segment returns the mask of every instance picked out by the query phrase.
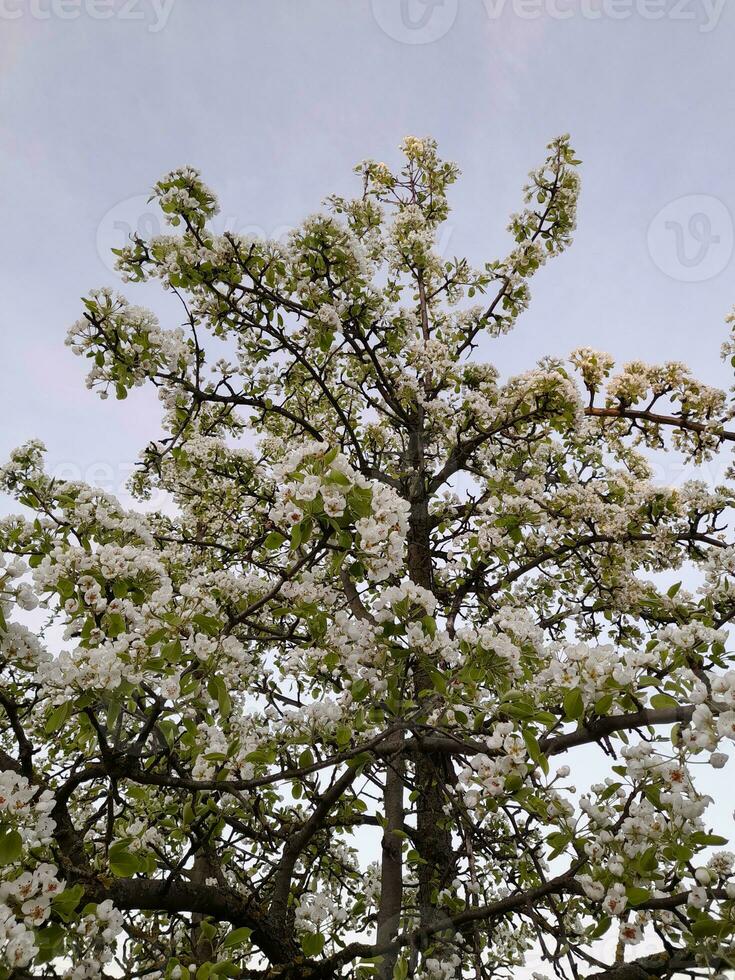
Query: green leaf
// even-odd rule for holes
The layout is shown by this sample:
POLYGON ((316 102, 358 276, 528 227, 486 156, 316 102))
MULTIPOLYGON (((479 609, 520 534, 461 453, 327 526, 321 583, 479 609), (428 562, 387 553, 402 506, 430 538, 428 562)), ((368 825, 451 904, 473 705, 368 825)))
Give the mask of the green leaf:
POLYGON ((113 730, 115 727, 119 718, 121 710, 121 705, 119 700, 112 700, 107 707, 107 726, 109 730, 113 730))
POLYGON ((112 613, 107 616, 107 633, 110 637, 114 638, 125 632, 125 626, 126 626, 124 617, 118 613, 112 613))
POLYGON ((611 692, 599 698, 595 703, 594 708, 597 715, 606 715, 612 706, 614 700, 614 696, 611 692))
POLYGON ((159 628, 146 637, 146 643, 150 648, 164 640, 168 635, 168 631, 164 628, 159 628))
POLYGON ((692 935, 699 938, 703 938, 724 935, 729 931, 730 925, 728 922, 720 921, 708 918, 700 918, 690 926, 692 935))
POLYGON ((68 921, 72 916, 80 902, 84 892, 84 887, 79 884, 69 888, 67 888, 53 898, 52 903, 53 908, 64 921, 68 921))
POLYGON ((207 686, 209 694, 217 700, 220 712, 224 718, 228 717, 232 709, 232 702, 226 685, 222 677, 215 676, 210 678, 207 686))
POLYGON ((138 871, 139 867, 139 861, 137 857, 130 852, 124 842, 117 842, 110 847, 109 854, 109 864, 112 874, 118 877, 130 877, 138 871))
POLYGON ((348 744, 352 737, 352 729, 348 726, 339 726, 336 730, 335 734, 336 740, 339 746, 342 747, 348 744))
POLYGON ((402 956, 395 965, 393 973, 393 980, 405 980, 408 976, 409 963, 406 957, 402 956))
POLYGON ((45 732, 50 735, 62 728, 72 713, 73 707, 71 702, 67 701, 53 710, 46 723, 45 728, 45 732))
POLYGON ((728 838, 718 835, 697 831, 691 835, 690 839, 692 843, 704 846, 724 846, 728 844, 728 838))
POLYGON ((23 846, 21 835, 15 830, 0 832, 0 865, 7 865, 16 861, 21 857, 23 846))
POLYGON ((521 788, 523 781, 519 773, 517 772, 511 772, 505 780, 505 791, 510 794, 514 793, 521 788))
POLYGON ((270 764, 273 760, 273 753, 269 749, 262 747, 249 752, 246 756, 246 761, 261 765, 270 764))
POLYGON ((331 469, 326 478, 326 483, 337 484, 343 486, 349 486, 351 482, 348 476, 341 472, 342 471, 331 469))
POLYGON ((611 924, 612 920, 610 916, 605 916, 600 919, 590 936, 593 939, 597 939, 604 935, 608 930, 611 924))
POLYGON ((668 694, 662 693, 654 694, 650 699, 650 704, 655 709, 675 708, 679 706, 677 700, 668 694))
POLYGON ((626 890, 628 901, 631 905, 638 905, 651 899, 651 892, 642 888, 634 886, 630 886, 626 890))
POLYGON ((218 977, 222 976, 231 977, 237 977, 241 976, 241 971, 232 961, 228 960, 229 961, 220 961, 212 967, 210 975, 212 977, 218 977))
POLYGON ((264 542, 264 547, 268 550, 275 550, 282 546, 286 539, 280 532, 274 531, 268 534, 264 542))
POLYGON ((565 693, 563 703, 565 716, 570 720, 578 720, 584 715, 584 703, 582 694, 579 688, 572 688, 565 693))
POLYGON ((38 965, 49 962, 62 953, 63 943, 66 933, 63 927, 56 923, 53 923, 35 931, 35 941, 40 951, 35 959, 38 965))
POLYGON ((308 933, 302 937, 301 943, 305 956, 312 957, 319 955, 323 950, 325 942, 325 938, 322 934, 318 933, 308 933))
POLYGON ((353 701, 362 701, 367 697, 370 691, 370 683, 365 679, 361 679, 352 684, 351 690, 350 688, 353 701))
POLYGON ((252 933, 251 929, 246 927, 242 927, 234 930, 225 937, 223 944, 224 948, 228 949, 248 942, 252 933))
POLYGON ((525 702, 515 702, 505 703, 500 706, 501 711, 511 717, 521 720, 533 718, 537 717, 533 707, 525 702))
POLYGON ((347 500, 350 508, 353 514, 358 518, 365 518, 371 515, 372 509, 372 490, 368 488, 355 487, 348 493, 347 500))
POLYGON ((523 737, 530 757, 544 772, 548 774, 549 764, 548 760, 541 750, 538 742, 534 735, 529 729, 523 730, 523 737))
POLYGON ((297 550, 302 542, 302 524, 298 523, 292 527, 290 539, 290 550, 297 550))
POLYGON ((658 856, 656 846, 652 846, 645 851, 638 859, 638 865, 643 872, 648 875, 655 871, 658 865, 658 856))
POLYGON ((193 616, 193 621, 199 628, 202 632, 208 635, 217 635, 221 628, 221 623, 216 618, 202 614, 197 614, 193 616))

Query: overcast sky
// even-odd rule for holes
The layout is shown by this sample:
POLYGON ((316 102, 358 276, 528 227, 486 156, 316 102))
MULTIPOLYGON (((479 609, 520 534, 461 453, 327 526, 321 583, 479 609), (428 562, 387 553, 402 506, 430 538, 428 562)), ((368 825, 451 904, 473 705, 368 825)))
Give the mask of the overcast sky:
MULTIPOLYGON (((331 192, 358 189, 350 168, 366 155, 394 163, 399 140, 406 134, 432 135, 463 170, 444 244, 447 254, 467 254, 474 262, 503 256, 508 249, 507 215, 518 206, 525 173, 543 159, 548 140, 569 131, 584 165, 578 233, 574 247, 534 279, 532 306, 513 334, 484 348, 508 372, 524 370, 546 353, 562 355, 582 343, 608 350, 620 359, 684 359, 707 381, 731 383, 718 357, 726 315, 735 302, 733 125, 735 9, 715 0, 203 0, 0 0, 0 182, 2 205, 0 330, 2 358, 0 457, 31 436, 45 440, 53 468, 118 490, 143 444, 157 432, 158 407, 152 394, 138 391, 125 403, 101 402, 83 387, 84 365, 62 345, 66 328, 80 314, 80 296, 93 286, 116 283, 108 251, 132 228, 156 228, 144 198, 159 175, 181 164, 196 165, 221 199, 220 227, 278 235, 309 213, 331 192)), ((169 312, 152 291, 128 286, 128 296, 169 312)), ((715 821, 725 831, 731 814, 722 796, 715 821)), ((674 459, 660 476, 672 482, 682 478, 674 459)))
MULTIPOLYGON (((3 202, 0 259, 4 282, 0 312, 4 366, 0 455, 29 436, 46 441, 52 465, 69 464, 88 477, 122 474, 154 431, 157 412, 152 394, 137 393, 125 403, 101 403, 83 387, 84 364, 62 345, 66 328, 80 313, 79 297, 93 286, 116 283, 108 252, 132 226, 151 227, 144 196, 161 173, 181 164, 194 164, 220 195, 222 226, 278 234, 312 210, 331 191, 357 189, 350 168, 366 155, 394 163, 403 134, 432 135, 465 172, 455 191, 445 250, 477 261, 502 256, 508 248, 507 215, 517 207, 525 173, 542 159, 549 139, 568 130, 584 163, 579 228, 573 250, 541 271, 533 284, 533 302, 514 334, 485 348, 508 372, 524 369, 545 353, 564 354, 581 343, 607 349, 619 358, 684 359, 708 380, 730 383, 718 359, 724 317, 735 301, 733 133, 735 10, 713 0, 243 0, 0 0, 0 173, 3 202)), ((153 302, 157 294, 127 286, 136 301, 153 302)))

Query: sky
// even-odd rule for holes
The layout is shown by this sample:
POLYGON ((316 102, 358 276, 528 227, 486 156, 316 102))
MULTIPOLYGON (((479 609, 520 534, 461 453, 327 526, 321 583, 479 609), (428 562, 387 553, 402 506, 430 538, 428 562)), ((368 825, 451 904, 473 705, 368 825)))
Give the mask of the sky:
MULTIPOLYGON (((109 253, 133 229, 149 232, 161 227, 145 198, 160 175, 184 163, 197 167, 220 198, 219 228, 279 236, 318 207, 326 194, 358 191, 351 167, 366 156, 395 164, 403 135, 434 136, 443 155, 458 162, 464 174, 450 195, 453 208, 441 247, 478 263, 508 252, 507 216, 518 207, 526 173, 544 158, 547 141, 568 131, 583 165, 579 225, 574 246, 535 277, 532 304, 512 335, 487 344, 481 353, 508 373, 525 370, 544 354, 564 355, 581 344, 607 350, 619 360, 685 360, 703 380, 729 387, 732 381, 719 359, 725 317, 735 303, 734 217, 735 5, 721 0, 206 0, 0 0, 0 185, 2 198, 0 348, 5 366, 0 393, 0 459, 27 438, 43 439, 53 471, 120 491, 142 446, 157 434, 158 409, 153 393, 137 391, 125 402, 101 402, 84 387, 85 366, 63 344, 66 329, 81 313, 80 297, 93 287, 118 284, 109 253)), ((129 299, 150 305, 174 326, 179 314, 148 287, 125 286, 129 299)), ((668 483, 684 477, 674 457, 657 474, 668 483)), ((720 806, 717 823, 730 818, 720 806)))
MULTIPOLYGON (((684 359, 702 379, 726 385, 731 381, 719 360, 725 316, 735 302, 733 131, 735 9, 714 0, 231 0, 0 0, 0 185, 2 189, 0 340, 4 363, 0 457, 26 438, 42 438, 58 471, 120 488, 141 447, 158 429, 154 394, 140 391, 124 403, 102 402, 84 388, 84 363, 63 346, 66 329, 81 313, 80 297, 95 285, 118 285, 109 252, 133 228, 156 229, 159 220, 145 200, 159 176, 182 163, 196 166, 220 197, 220 226, 278 236, 314 210, 328 193, 357 191, 352 165, 367 156, 395 163, 403 135, 435 136, 443 155, 458 162, 464 175, 452 193, 453 212, 442 242, 448 254, 465 254, 477 262, 503 256, 510 246, 506 226, 528 171, 543 159, 548 140, 569 131, 584 167, 578 231, 573 249, 543 269, 533 282, 533 303, 512 335, 488 344, 483 354, 511 373, 529 368, 545 353, 564 355, 581 344, 608 350, 619 359, 684 359)), ((131 300, 152 305, 174 324, 179 314, 153 288, 124 287, 131 300)), ((677 480, 675 459, 663 476, 677 480)))

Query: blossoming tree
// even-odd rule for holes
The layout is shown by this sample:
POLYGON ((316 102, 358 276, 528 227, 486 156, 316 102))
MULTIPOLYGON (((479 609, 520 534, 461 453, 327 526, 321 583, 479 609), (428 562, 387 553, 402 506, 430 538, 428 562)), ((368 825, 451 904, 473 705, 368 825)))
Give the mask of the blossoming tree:
POLYGON ((696 381, 682 364, 613 366, 610 356, 585 349, 505 381, 478 353, 511 328, 528 302, 530 276, 571 242, 578 189, 577 164, 567 138, 555 140, 524 191, 524 209, 511 219, 513 251, 481 268, 438 255, 435 244, 457 169, 438 158, 433 141, 409 138, 401 171, 370 161, 359 166, 363 193, 303 222, 284 245, 209 230, 216 200, 193 169, 176 170, 153 191, 173 233, 134 240, 118 254, 126 281, 157 279, 180 300, 184 327, 162 329, 152 314, 106 289, 92 292, 68 339, 74 352, 90 360, 89 387, 124 398, 133 386, 154 384, 164 406, 165 436, 146 448, 133 489, 164 503, 130 512, 101 490, 46 475, 39 442, 18 449, 2 472, 2 484, 27 510, 1 522, 0 617, 0 974, 4 977, 478 978, 511 976, 533 947, 557 975, 622 980, 727 971, 735 928, 735 862, 705 821, 708 799, 696 788, 694 765, 724 766, 720 743, 735 738, 735 678, 726 630, 735 613, 735 547, 726 530, 733 492, 692 481, 674 490, 651 481, 650 457, 668 449, 701 464, 733 439, 729 396, 696 381), (574 788, 569 773, 580 753, 596 753, 594 786, 574 788), (63 623, 63 642, 53 644, 23 616, 40 601, 46 626, 63 623), (669 574, 683 569, 691 592, 669 574))

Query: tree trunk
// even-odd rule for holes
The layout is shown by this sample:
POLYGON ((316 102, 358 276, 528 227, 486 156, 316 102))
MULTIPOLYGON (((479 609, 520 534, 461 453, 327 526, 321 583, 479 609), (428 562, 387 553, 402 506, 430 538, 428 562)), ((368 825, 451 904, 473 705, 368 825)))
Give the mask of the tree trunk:
MULTIPOLYGON (((448 818, 444 811, 446 796, 445 785, 449 782, 448 759, 445 754, 425 751, 417 755, 415 765, 415 785, 417 792, 417 833, 416 848, 421 858, 418 868, 420 926, 433 926, 437 922, 436 893, 454 878, 454 862, 451 831, 448 818)), ((411 581, 430 592, 433 587, 433 567, 430 542, 429 496, 425 479, 421 427, 412 434, 410 453, 412 468, 408 547, 408 568, 411 581)), ((414 697, 420 705, 422 692, 432 689, 432 682, 428 664, 418 662, 414 669, 414 697)))
MULTIPOLYGON (((402 837, 394 832, 402 830, 404 821, 404 761, 401 755, 396 755, 388 761, 384 792, 384 814, 386 822, 382 842, 381 879, 381 891, 377 922, 377 945, 381 946, 395 937, 399 931, 403 897, 402 837)), ((378 969, 378 977, 382 980, 391 979, 398 953, 391 953, 384 956, 378 969)), ((396 738, 399 745, 403 742, 403 732, 398 732, 396 738)))

